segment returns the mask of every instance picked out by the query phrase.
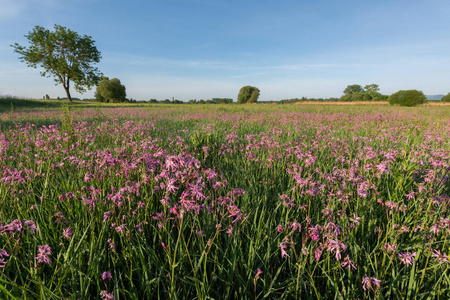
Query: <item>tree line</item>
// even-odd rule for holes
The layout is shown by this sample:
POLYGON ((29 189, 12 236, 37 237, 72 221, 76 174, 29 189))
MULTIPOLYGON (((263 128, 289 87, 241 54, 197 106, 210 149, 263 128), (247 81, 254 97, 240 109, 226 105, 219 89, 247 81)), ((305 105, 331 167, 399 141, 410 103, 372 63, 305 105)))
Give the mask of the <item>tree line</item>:
MULTIPOLYGON (((25 36, 30 44, 29 48, 17 44, 11 45, 16 53, 22 55, 18 58, 30 67, 37 68, 37 66, 44 68, 40 76, 53 77, 55 82, 62 85, 69 101, 73 100, 70 93, 70 87, 72 84, 77 92, 82 93, 96 85, 95 100, 101 102, 138 102, 135 100, 126 98, 126 88, 117 77, 110 79, 102 74, 99 69, 93 66, 101 60, 101 54, 97 49, 91 37, 86 35, 82 36, 71 30, 56 24, 53 31, 37 26, 25 36)), ((401 90, 389 96, 380 94, 379 84, 370 84, 363 87, 357 83, 346 87, 341 97, 324 99, 323 101, 387 101, 393 105, 413 106, 418 104, 425 103, 427 99, 423 92, 415 90, 401 90)), ((257 103, 260 93, 259 88, 252 86, 243 86, 237 96, 237 103, 257 103)), ((234 103, 231 98, 214 98, 209 100, 188 100, 189 104, 223 104, 234 103)), ((286 99, 278 102, 282 104, 303 101, 322 101, 322 98, 310 99, 304 98, 286 99)), ((185 102, 180 100, 168 99, 160 101, 150 98, 149 103, 169 103, 180 104, 185 102)), ((450 102, 450 93, 441 98, 441 101, 450 102)), ((43 99, 50 99, 47 94, 43 99)))

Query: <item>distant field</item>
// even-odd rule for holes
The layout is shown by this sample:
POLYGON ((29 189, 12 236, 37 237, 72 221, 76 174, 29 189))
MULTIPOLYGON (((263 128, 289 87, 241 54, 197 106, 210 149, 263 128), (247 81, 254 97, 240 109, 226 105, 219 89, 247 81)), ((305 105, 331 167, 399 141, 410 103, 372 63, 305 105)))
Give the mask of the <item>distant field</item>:
POLYGON ((298 102, 294 104, 311 105, 329 105, 350 106, 387 106, 390 104, 386 101, 356 101, 348 102, 332 101, 334 102, 326 101, 307 101, 303 102, 298 102))
POLYGON ((81 102, 68 106, 56 101, 16 101, 11 105, 0 101, 0 298, 61 299, 106 299, 112 295, 117 299, 410 299, 450 299, 449 258, 450 210, 450 107, 430 105, 411 108, 392 107, 383 103, 375 104, 306 103, 279 105, 135 105, 103 105, 81 102))

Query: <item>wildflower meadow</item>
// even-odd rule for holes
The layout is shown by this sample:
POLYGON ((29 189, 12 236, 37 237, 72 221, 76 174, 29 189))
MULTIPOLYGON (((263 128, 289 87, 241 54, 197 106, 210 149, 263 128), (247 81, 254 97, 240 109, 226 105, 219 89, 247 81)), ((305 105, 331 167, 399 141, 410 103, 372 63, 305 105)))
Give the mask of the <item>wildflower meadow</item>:
POLYGON ((9 299, 450 299, 449 219, 450 191, 450 111, 449 107, 419 108, 285 105, 218 105, 206 106, 184 105, 129 106, 119 107, 66 107, 61 109, 17 110, 0 113, 0 298, 9 299))

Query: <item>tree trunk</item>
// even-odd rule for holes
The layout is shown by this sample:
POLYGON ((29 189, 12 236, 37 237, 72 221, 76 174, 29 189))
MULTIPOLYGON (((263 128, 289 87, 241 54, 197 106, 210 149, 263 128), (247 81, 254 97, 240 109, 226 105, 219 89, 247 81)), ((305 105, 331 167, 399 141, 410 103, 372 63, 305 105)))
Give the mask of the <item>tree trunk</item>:
POLYGON ((61 81, 66 92, 67 97, 70 102, 72 102, 72 99, 69 91, 70 85, 70 78, 68 75, 67 80, 61 80, 61 81))
POLYGON ((69 88, 64 85, 64 88, 66 92, 67 97, 70 102, 72 102, 72 100, 69 90, 69 88))

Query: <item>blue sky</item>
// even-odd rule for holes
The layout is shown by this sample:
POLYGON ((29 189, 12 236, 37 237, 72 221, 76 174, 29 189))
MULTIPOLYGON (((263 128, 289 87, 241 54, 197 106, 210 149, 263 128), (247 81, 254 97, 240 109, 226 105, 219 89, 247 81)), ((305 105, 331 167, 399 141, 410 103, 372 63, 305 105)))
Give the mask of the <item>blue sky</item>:
MULTIPOLYGON (((346 85, 379 83, 382 94, 390 94, 401 89, 418 89, 427 94, 447 94, 450 90, 450 0, 422 0, 350 0, 176 0, 140 1, 132 0, 0 0, 0 94, 39 98, 48 93, 51 97, 66 96, 61 85, 55 86, 52 79, 41 77, 38 69, 28 68, 9 45, 17 42, 22 45, 28 45, 25 35, 37 25, 52 29, 55 23, 80 33, 92 36, 103 58, 97 66, 106 76, 119 78, 127 89, 127 97, 137 99, 207 99, 218 97, 236 98, 240 88, 245 85, 257 86, 261 91, 260 100, 276 100, 299 97, 340 97, 346 85)), ((94 89, 82 95, 72 90, 73 97, 89 98, 94 96, 94 89)))

